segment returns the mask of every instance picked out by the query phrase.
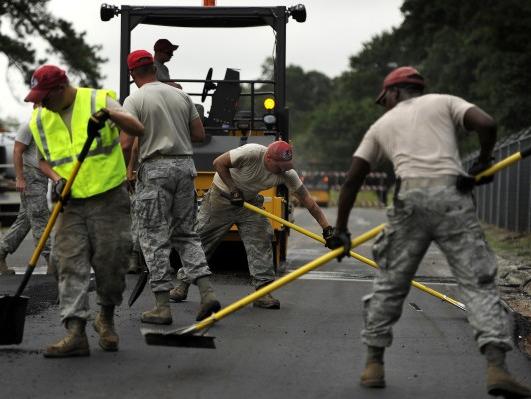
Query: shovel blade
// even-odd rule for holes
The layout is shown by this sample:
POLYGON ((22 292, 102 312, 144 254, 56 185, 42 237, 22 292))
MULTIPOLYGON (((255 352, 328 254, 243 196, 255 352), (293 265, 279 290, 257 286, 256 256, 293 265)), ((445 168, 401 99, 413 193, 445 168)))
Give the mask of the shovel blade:
POLYGON ((0 345, 14 345, 22 343, 24 329, 25 317, 28 300, 30 298, 23 296, 9 296, 5 295, 0 297, 0 345))
POLYGON ((128 303, 129 307, 131 307, 142 293, 149 278, 149 271, 142 251, 139 252, 142 270, 139 275, 137 282, 131 293, 128 303))
POLYGON ((137 282, 131 293, 128 303, 129 307, 131 307, 142 293, 145 287, 149 277, 149 272, 145 269, 139 274, 137 282))
POLYGON ((148 345, 181 347, 194 348, 215 349, 216 347, 214 341, 215 337, 211 336, 187 334, 182 334, 178 331, 169 331, 146 328, 142 328, 141 331, 148 345))

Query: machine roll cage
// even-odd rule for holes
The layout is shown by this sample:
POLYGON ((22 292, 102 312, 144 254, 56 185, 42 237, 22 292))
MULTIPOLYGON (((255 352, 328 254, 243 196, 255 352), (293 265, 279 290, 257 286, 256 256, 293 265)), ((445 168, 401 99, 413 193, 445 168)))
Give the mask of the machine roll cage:
MULTIPOLYGON (((286 85, 285 78, 286 56, 286 26, 290 16, 299 22, 304 22, 306 15, 305 6, 299 5, 287 8, 283 6, 267 7, 201 7, 133 6, 123 5, 119 8, 111 5, 103 4, 101 8, 101 19, 106 22, 116 15, 121 14, 120 83, 120 98, 122 102, 130 94, 130 82, 126 59, 131 50, 131 31, 140 24, 175 27, 206 28, 239 28, 269 26, 274 30, 276 39, 275 47, 274 74, 273 80, 224 80, 225 83, 251 84, 251 89, 249 93, 242 93, 241 96, 251 96, 251 113, 250 118, 251 130, 255 128, 254 123, 261 120, 255 117, 254 97, 260 95, 273 95, 276 103, 275 114, 277 118, 277 138, 289 141, 289 117, 286 105, 286 85), (260 92, 255 90, 255 84, 273 84, 273 92, 260 92)), ((207 80, 189 79, 171 79, 180 82, 207 82, 207 80)), ((193 96, 198 96, 202 93, 188 93, 193 96)), ((210 80, 211 83, 222 82, 221 80, 210 80)))

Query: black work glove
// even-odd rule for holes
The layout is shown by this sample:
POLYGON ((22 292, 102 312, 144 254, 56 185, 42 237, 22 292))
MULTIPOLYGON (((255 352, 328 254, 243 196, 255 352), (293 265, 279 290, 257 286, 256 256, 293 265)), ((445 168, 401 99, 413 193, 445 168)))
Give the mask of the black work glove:
POLYGON ((467 175, 458 175, 457 178, 456 183, 456 187, 459 192, 463 194, 467 194, 473 191, 476 185, 475 178, 471 176, 467 175))
POLYGON ((61 201, 63 205, 64 207, 70 197, 70 193, 64 198, 61 197, 61 194, 65 186, 66 186, 67 180, 63 178, 62 178, 52 183, 52 187, 51 198, 53 202, 56 202, 61 201))
POLYGON ((342 247, 345 249, 337 258, 340 263, 344 256, 350 256, 351 242, 351 237, 350 232, 346 229, 342 229, 334 228, 332 237, 327 241, 326 246, 331 249, 334 249, 342 247))
POLYGON ((333 232, 334 230, 332 226, 328 226, 323 229, 323 233, 322 234, 325 241, 325 246, 329 248, 331 248, 329 245, 329 241, 333 236, 333 232))
POLYGON ((110 115, 108 109, 103 108, 93 114, 88 121, 87 130, 90 135, 95 136, 99 135, 99 131, 105 126, 105 122, 109 119, 110 115))
POLYGON ((244 201, 243 194, 241 190, 237 188, 236 188, 230 192, 230 201, 232 205, 240 207, 243 207, 244 201))
MULTIPOLYGON (((485 161, 480 161, 479 158, 475 161, 469 169, 468 174, 472 176, 475 176, 492 166, 494 162, 494 158, 492 157, 485 161)), ((477 181, 476 181, 475 185, 481 185, 491 183, 494 179, 494 175, 490 175, 492 176, 487 176, 483 177, 477 181)))

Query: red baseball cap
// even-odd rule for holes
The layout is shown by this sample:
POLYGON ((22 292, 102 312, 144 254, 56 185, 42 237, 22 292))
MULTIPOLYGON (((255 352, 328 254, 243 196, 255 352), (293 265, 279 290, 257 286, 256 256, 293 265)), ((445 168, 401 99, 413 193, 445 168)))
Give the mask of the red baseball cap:
POLYGON ((154 47, 154 51, 158 51, 156 52, 163 51, 161 52, 168 51, 175 51, 180 46, 172 44, 168 39, 160 39, 155 42, 154 47))
POLYGON ((401 83, 409 83, 416 84, 423 87, 425 86, 424 78, 420 74, 417 69, 410 66, 402 66, 404 67, 399 67, 390 72, 385 78, 383 82, 383 86, 382 90, 376 100, 376 104, 380 104, 388 88, 394 85, 401 83))
POLYGON ((146 65, 153 64, 154 60, 152 54, 145 50, 137 50, 132 52, 128 55, 127 60, 128 69, 131 70, 146 65))
POLYGON ((50 91, 62 84, 68 83, 68 78, 65 71, 54 65, 44 65, 40 67, 33 73, 30 84, 31 90, 23 101, 28 102, 39 103, 48 95, 50 91))
POLYGON ((280 140, 276 141, 269 145, 266 154, 271 159, 278 163, 281 163, 287 167, 288 170, 293 168, 292 158, 293 154, 291 145, 284 141, 280 140))

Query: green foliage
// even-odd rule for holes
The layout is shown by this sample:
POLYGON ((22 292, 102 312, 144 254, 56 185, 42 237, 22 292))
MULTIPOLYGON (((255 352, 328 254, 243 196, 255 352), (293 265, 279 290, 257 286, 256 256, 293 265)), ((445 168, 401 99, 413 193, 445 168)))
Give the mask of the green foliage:
MULTIPOLYGON (((405 0, 401 8, 404 18, 400 26, 376 36, 363 45, 362 51, 350 58, 350 68, 334 80, 316 72, 306 72, 296 66, 289 66, 287 73, 287 95, 292 117, 292 135, 297 151, 296 163, 306 168, 346 170, 353 151, 371 124, 381 115, 382 111, 374 102, 384 77, 392 69, 401 65, 412 65, 418 68, 427 80, 427 91, 453 94, 462 97, 484 109, 498 121, 500 137, 531 126, 531 80, 528 75, 531 62, 531 1, 507 0, 502 2, 493 0, 448 0, 441 2, 431 2, 423 0, 405 0)), ((460 147, 464 153, 478 149, 476 135, 463 136, 460 147)))
POLYGON ((312 122, 304 135, 293 135, 297 151, 305 156, 298 158, 297 164, 312 169, 331 169, 344 170, 348 169, 352 154, 369 126, 377 118, 376 111, 371 98, 356 103, 346 99, 342 101, 333 101, 321 108, 314 111, 312 122))
POLYGON ((419 66, 427 78, 431 91, 449 93, 461 96, 483 108, 497 119, 504 133, 514 131, 529 126, 530 122, 528 109, 531 109, 531 99, 528 95, 531 88, 531 82, 528 78, 528 69, 531 62, 531 1, 509 0, 501 2, 492 0, 482 1, 476 0, 466 1, 450 0, 443 2, 428 2, 420 0, 406 0, 401 8, 405 18, 398 31, 405 40, 406 51, 411 63, 419 66))
POLYGON ((7 56, 10 65, 17 68, 28 82, 34 69, 40 65, 47 62, 47 58, 36 59, 35 42, 36 37, 43 39, 49 47, 45 53, 59 56, 62 64, 68 65, 69 75, 77 77, 82 85, 97 87, 103 78, 99 69, 99 65, 107 60, 98 55, 101 49, 100 45, 88 45, 85 41, 85 32, 77 33, 70 22, 54 17, 47 9, 48 0, 11 0, 0 2, 0 29, 5 24, 9 28, 0 30, 0 52, 7 56), (10 35, 5 33, 10 31, 15 34, 10 35))

